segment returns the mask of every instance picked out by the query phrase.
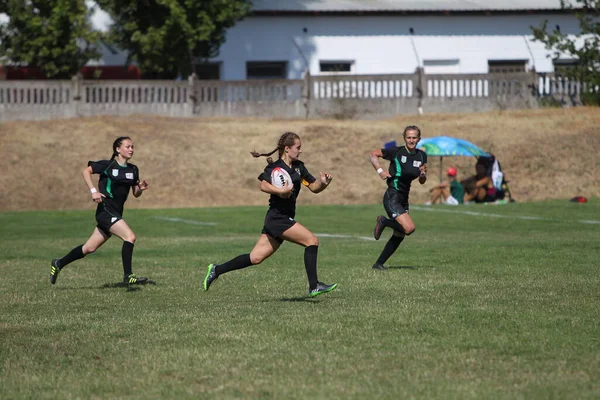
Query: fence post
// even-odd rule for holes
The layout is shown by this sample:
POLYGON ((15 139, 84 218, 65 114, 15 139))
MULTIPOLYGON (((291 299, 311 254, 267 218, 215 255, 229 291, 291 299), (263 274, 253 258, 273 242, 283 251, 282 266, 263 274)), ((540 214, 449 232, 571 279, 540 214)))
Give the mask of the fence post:
POLYGON ((191 73, 188 78, 188 86, 189 94, 186 100, 190 115, 187 116, 192 116, 196 115, 200 111, 196 108, 200 105, 199 104, 197 92, 197 83, 198 79, 195 73, 191 73))
POLYGON ((79 72, 71 78, 71 89, 72 93, 71 98, 70 105, 72 116, 79 116, 79 106, 82 99, 82 76, 79 72))
POLYGON ((310 104, 312 89, 312 82, 311 78, 310 71, 307 69, 304 75, 302 85, 301 95, 302 99, 302 103, 305 109, 305 119, 309 119, 310 109, 310 104))
POLYGON ((425 75, 423 67, 418 67, 416 71, 417 79, 417 84, 416 91, 418 99, 418 114, 421 115, 423 114, 423 100, 426 95, 425 89, 427 84, 425 75))

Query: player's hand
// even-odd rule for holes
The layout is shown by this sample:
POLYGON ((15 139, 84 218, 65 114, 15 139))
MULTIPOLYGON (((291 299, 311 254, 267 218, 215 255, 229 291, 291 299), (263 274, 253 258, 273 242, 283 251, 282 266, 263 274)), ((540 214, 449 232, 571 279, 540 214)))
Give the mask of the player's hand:
POLYGON ((427 175, 427 164, 423 164, 419 167, 420 171, 420 176, 422 177, 426 177, 427 175))
POLYGON ((333 176, 330 174, 326 172, 320 172, 320 179, 323 185, 328 186, 331 182, 333 180, 333 176))
POLYGON ((292 196, 293 191, 294 189, 293 185, 288 185, 278 189, 280 190, 280 191, 278 195, 283 198, 286 199, 292 196))
POLYGON ((92 198, 95 203, 100 203, 102 202, 105 195, 99 192, 92 193, 92 198))
POLYGON ((139 182, 138 185, 137 185, 140 190, 143 191, 148 189, 149 185, 146 180, 142 180, 144 181, 139 182))
POLYGON ((391 178, 391 174, 390 176, 389 171, 383 170, 385 171, 382 171, 379 175, 382 180, 387 180, 385 179, 391 178))

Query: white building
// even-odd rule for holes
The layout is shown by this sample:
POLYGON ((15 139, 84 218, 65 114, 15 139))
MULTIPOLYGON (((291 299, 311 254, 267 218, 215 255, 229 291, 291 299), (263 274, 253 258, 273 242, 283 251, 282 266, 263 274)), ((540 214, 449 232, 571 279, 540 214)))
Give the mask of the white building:
POLYGON ((496 71, 522 71, 553 72, 554 68, 550 53, 542 43, 533 41, 531 26, 538 26, 545 20, 549 21, 548 28, 559 28, 563 33, 576 34, 579 30, 578 20, 571 13, 561 10, 560 0, 276 0, 254 0, 253 13, 228 31, 226 43, 222 47, 219 56, 213 59, 209 65, 199 67, 199 74, 205 78, 232 80, 275 78, 299 79, 308 68, 313 76, 334 73, 357 74, 383 74, 414 73, 417 67, 423 67, 426 73, 486 73, 496 71))

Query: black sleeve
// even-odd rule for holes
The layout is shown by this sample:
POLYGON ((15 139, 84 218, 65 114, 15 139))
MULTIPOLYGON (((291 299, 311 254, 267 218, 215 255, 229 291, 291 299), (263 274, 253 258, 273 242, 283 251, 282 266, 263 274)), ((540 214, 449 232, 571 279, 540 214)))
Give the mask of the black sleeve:
POLYGON ((306 186, 316 181, 316 178, 310 174, 310 173, 306 168, 302 162, 299 167, 301 179, 302 179, 302 183, 306 186))
POLYGON ((267 165, 262 173, 258 176, 258 180, 263 181, 263 180, 269 182, 267 183, 272 183, 271 180, 271 173, 274 168, 274 163, 267 165))
POLYGON ((95 174, 100 174, 103 172, 110 166, 111 160, 102 160, 98 161, 88 161, 88 166, 92 167, 92 172, 95 174))
POLYGON ((139 168, 138 170, 137 166, 133 165, 134 174, 134 178, 133 182, 132 187, 134 187, 138 185, 140 181, 139 176, 139 168))
POLYGON ((380 149, 383 157, 382 158, 389 161, 390 161, 396 156, 399 150, 400 149, 396 146, 393 147, 380 149))

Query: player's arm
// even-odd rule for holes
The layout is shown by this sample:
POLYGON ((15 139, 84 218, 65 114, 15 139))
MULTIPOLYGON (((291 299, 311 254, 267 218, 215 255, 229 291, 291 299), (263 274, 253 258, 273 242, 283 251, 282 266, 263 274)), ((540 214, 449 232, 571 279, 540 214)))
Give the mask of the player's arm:
POLYGON ((88 166, 83 169, 81 173, 91 195, 93 201, 98 203, 102 202, 102 197, 106 197, 96 189, 92 180, 93 171, 91 166, 88 166))
POLYGON ((391 176, 388 171, 384 170, 381 166, 379 162, 379 158, 382 158, 383 156, 381 149, 376 149, 370 152, 370 161, 373 167, 376 171, 382 180, 384 180, 390 177, 392 177, 391 176))
POLYGON ((280 188, 273 185, 264 179, 260 181, 260 190, 265 193, 279 196, 283 198, 289 198, 291 195, 293 190, 293 186, 291 185, 280 188))
POLYGON ((307 185, 307 186, 311 192, 316 193, 314 194, 319 193, 326 189, 331 182, 333 178, 334 177, 330 174, 326 172, 320 172, 320 179, 317 179, 313 182, 307 185))

